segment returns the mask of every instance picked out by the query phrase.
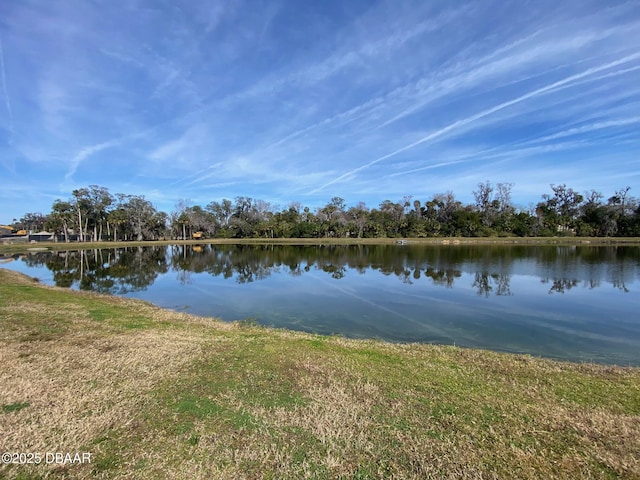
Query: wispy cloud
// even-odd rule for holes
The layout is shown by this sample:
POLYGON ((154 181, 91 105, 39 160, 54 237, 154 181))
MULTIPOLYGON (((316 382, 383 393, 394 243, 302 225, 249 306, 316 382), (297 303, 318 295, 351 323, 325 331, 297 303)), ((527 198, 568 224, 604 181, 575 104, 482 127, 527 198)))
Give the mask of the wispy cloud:
POLYGON ((626 126, 640 122, 640 116, 633 117, 615 120, 599 122, 567 129, 554 134, 540 137, 532 141, 526 142, 524 143, 540 143, 570 136, 580 135, 587 133, 615 127, 626 126))
POLYGON ((612 62, 595 67, 590 68, 582 72, 534 90, 511 100, 502 103, 465 118, 456 121, 411 143, 375 159, 336 178, 312 191, 314 193, 323 190, 329 186, 349 178, 355 174, 364 170, 378 163, 388 159, 424 143, 436 140, 446 135, 492 114, 499 111, 543 94, 562 88, 571 83, 582 79, 594 74, 640 58, 640 54, 632 54, 612 62))
POLYGON ((14 124, 13 115, 10 98, 7 85, 4 55, 4 51, 3 46, 2 39, 0 36, 0 72, 2 81, 3 91, 7 113, 9 121, 8 123, 9 137, 9 144, 13 143, 14 128, 14 124))
MULTIPOLYGON (((565 178, 603 190, 614 188, 615 177, 637 153, 640 100, 640 8, 635 2, 611 4, 542 0, 528 4, 405 0, 372 2, 314 2, 302 6, 288 2, 245 3, 241 1, 208 3, 179 0, 165 4, 142 0, 128 3, 108 2, 98 8, 93 4, 8 2, 0 20, 0 95, 9 142, 0 142, 2 166, 18 182, 27 180, 44 190, 93 183, 137 194, 163 192, 155 197, 172 209, 177 198, 214 199, 244 195, 280 202, 299 200, 318 206, 334 195, 376 204, 383 199, 452 189, 457 192, 472 189, 478 181, 500 177, 500 181, 517 181, 513 197, 526 204, 535 188, 565 178), (584 165, 569 176, 579 157, 584 165), (607 163, 611 175, 603 175, 602 164, 607 163), (537 168, 534 175, 519 174, 537 168)), ((31 209, 46 210, 35 198, 31 209)))
MULTIPOLYGON (((569 37, 550 41, 534 42, 539 38, 544 36, 544 32, 538 31, 523 39, 519 39, 509 45, 489 54, 484 58, 473 60, 460 71, 460 65, 455 65, 451 70, 439 73, 439 78, 422 79, 412 90, 409 95, 412 105, 382 123, 379 127, 384 127, 422 109, 428 104, 453 92, 458 92, 483 85, 487 81, 498 79, 500 85, 491 84, 491 89, 524 81, 556 69, 558 60, 577 51, 601 37, 602 34, 583 35, 579 37, 569 37), (526 67, 526 73, 522 72, 526 67)), ((408 88, 404 87, 399 93, 408 88)))
POLYGON ((70 167, 65 176, 65 181, 70 181, 81 163, 93 155, 104 150, 115 146, 119 144, 120 140, 113 140, 85 147, 78 152, 70 161, 70 167))

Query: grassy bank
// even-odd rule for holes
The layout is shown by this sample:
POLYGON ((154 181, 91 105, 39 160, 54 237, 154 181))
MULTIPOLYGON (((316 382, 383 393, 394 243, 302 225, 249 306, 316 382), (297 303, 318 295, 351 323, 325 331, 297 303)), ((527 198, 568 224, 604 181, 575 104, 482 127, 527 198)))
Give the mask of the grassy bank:
MULTIPOLYGON (((22 253, 31 248, 45 248, 51 250, 72 250, 140 246, 155 246, 185 244, 197 245, 210 244, 268 244, 291 245, 350 245, 367 244, 371 245, 396 244, 399 239, 391 238, 370 238, 366 239, 348 238, 252 238, 248 239, 225 239, 181 240, 110 242, 42 242, 35 244, 30 244, 25 241, 12 243, 8 240, 4 243, 0 243, 0 254, 22 253)), ((432 238, 416 238, 404 239, 410 244, 433 245, 595 245, 640 245, 640 238, 633 237, 468 237, 436 237, 432 238)))
POLYGON ((144 302, 42 286, 20 274, 0 269, 0 452, 91 452, 91 463, 71 465, 0 465, 0 478, 229 478, 357 478, 640 478, 640 369, 561 363, 527 357, 451 347, 404 345, 326 337, 255 327, 249 321, 230 324, 159 309, 144 302))

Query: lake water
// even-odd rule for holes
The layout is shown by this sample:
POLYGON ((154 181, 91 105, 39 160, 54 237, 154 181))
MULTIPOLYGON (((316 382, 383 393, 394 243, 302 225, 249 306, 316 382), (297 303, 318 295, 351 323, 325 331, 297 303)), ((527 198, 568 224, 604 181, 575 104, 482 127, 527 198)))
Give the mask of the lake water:
POLYGON ((418 342, 448 344, 530 354, 558 359, 640 366, 640 247, 538 246, 424 246, 408 245, 310 246, 244 245, 142 247, 66 252, 37 252, 0 263, 0 267, 17 270, 40 279, 44 283, 140 298, 163 307, 230 320, 251 318, 264 325, 357 338, 377 338, 397 342, 418 342))

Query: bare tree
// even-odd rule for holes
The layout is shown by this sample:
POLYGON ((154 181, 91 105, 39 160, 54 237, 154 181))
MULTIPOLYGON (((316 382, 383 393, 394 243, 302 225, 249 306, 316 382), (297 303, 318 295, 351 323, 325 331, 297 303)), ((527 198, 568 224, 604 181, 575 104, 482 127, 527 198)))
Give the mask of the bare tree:
POLYGON ((497 189, 496 198, 499 203, 499 209, 501 213, 510 212, 514 210, 512 205, 511 194, 511 190, 513 186, 513 183, 497 183, 497 189))

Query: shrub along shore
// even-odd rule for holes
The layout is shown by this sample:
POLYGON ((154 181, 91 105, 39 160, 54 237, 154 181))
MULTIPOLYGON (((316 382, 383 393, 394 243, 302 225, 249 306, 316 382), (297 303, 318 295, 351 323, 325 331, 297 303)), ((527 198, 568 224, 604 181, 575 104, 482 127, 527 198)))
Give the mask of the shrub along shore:
POLYGON ((553 361, 525 356, 443 346, 389 343, 329 337, 258 327, 247 321, 231 323, 164 310, 141 301, 44 286, 23 275, 0 268, 0 452, 41 454, 40 464, 0 464, 1 478, 231 478, 457 478, 640 478, 640 369, 553 361), (90 462, 46 463, 46 452, 90 454, 90 462))

